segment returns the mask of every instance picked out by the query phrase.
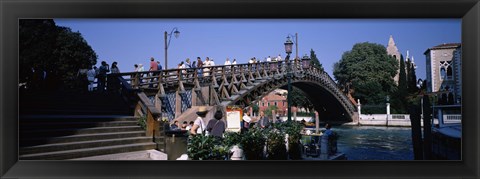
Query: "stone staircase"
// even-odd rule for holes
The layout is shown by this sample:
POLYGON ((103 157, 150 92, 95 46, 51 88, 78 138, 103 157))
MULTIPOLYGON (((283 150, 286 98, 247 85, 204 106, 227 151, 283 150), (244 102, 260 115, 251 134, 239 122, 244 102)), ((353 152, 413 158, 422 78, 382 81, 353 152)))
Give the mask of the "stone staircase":
POLYGON ((152 137, 146 137, 145 132, 138 124, 138 118, 133 116, 133 110, 122 100, 120 96, 100 94, 51 93, 49 94, 21 94, 19 109, 20 113, 19 122, 19 160, 59 160, 79 158, 111 154, 156 149, 163 150, 163 145, 154 143, 152 137))

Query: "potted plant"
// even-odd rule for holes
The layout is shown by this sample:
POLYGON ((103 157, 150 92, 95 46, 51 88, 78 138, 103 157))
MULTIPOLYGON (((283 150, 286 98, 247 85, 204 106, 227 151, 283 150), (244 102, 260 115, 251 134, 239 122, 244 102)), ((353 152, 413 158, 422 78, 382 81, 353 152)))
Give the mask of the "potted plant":
POLYGON ((274 130, 270 130, 267 134, 267 158, 271 160, 286 160, 287 158, 287 152, 285 142, 285 133, 280 130, 276 129, 272 129, 274 130))
POLYGON ((263 152, 266 140, 264 135, 261 130, 260 130, 256 128, 251 128, 253 129, 250 129, 246 132, 243 135, 240 142, 241 148, 243 149, 245 157, 248 160, 259 160, 263 159, 263 152))

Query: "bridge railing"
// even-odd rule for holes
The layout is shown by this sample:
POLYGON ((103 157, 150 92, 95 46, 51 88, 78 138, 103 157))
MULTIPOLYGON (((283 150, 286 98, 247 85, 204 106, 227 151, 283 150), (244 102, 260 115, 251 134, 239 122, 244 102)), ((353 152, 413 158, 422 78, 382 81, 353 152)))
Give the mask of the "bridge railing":
MULTIPOLYGON (((133 72, 110 74, 108 75, 122 78, 122 83, 129 84, 132 89, 145 90, 150 90, 150 96, 156 90, 157 94, 165 95, 166 88, 173 87, 180 92, 185 91, 184 84, 194 85, 197 90, 201 86, 207 86, 214 87, 218 94, 213 101, 217 105, 223 100, 229 99, 235 90, 232 88, 231 83, 239 84, 240 82, 246 85, 251 85, 258 80, 268 79, 273 77, 277 79, 285 79, 289 67, 293 73, 295 78, 301 79, 305 75, 312 75, 329 89, 341 101, 342 105, 348 109, 352 114, 356 108, 340 90, 334 80, 324 71, 303 61, 291 61, 291 63, 287 63, 283 61, 278 62, 263 62, 248 64, 238 64, 224 65, 206 66, 194 68, 184 68, 163 70, 151 71, 133 72), (229 86, 226 88, 223 86, 229 86)), ((107 87, 115 89, 117 85, 111 85, 109 81, 107 87)), ((112 84, 118 84, 117 81, 112 84)))

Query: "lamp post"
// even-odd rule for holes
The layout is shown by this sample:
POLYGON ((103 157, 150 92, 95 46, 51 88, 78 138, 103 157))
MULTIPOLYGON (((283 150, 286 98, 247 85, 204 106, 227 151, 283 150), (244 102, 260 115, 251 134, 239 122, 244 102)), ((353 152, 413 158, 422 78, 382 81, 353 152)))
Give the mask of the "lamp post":
POLYGON ((168 35, 167 31, 164 32, 165 46, 165 70, 169 69, 168 68, 167 59, 167 52, 171 39, 172 34, 174 34, 175 38, 179 38, 178 37, 180 33, 177 28, 178 27, 174 27, 170 33, 168 35), (167 41, 167 36, 168 38, 168 44, 167 41))
POLYGON ((291 60, 289 60, 290 56, 290 53, 292 53, 292 47, 293 43, 290 39, 290 36, 287 36, 287 39, 285 43, 284 42, 285 48, 285 50, 287 54, 286 59, 285 59, 287 63, 287 70, 288 90, 287 96, 288 104, 288 116, 287 120, 290 121, 291 121, 291 80, 292 76, 291 67, 291 60))
POLYGON ((305 54, 302 58, 303 68, 304 69, 306 70, 307 69, 310 67, 310 62, 311 60, 309 56, 305 54))

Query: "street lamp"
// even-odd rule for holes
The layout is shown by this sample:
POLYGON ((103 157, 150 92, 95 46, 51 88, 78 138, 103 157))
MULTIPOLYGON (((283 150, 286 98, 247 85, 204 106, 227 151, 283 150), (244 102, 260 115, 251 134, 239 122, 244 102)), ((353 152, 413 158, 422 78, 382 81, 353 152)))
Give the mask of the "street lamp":
MULTIPOLYGON (((170 42, 172 34, 174 34, 175 38, 179 38, 178 37, 180 33, 177 28, 178 27, 174 27, 170 33, 168 35, 167 31, 164 32, 165 46, 165 70, 169 69, 168 68, 167 63, 167 52, 170 42), (167 36, 169 37, 168 40, 168 44, 167 41, 167 36)), ((159 70, 161 70, 160 68, 159 70)))
POLYGON ((310 58, 310 57, 305 54, 302 58, 302 61, 303 65, 302 65, 305 70, 309 68, 311 59, 310 58))
POLYGON ((287 90, 288 90, 287 96, 288 104, 288 116, 287 120, 290 121, 291 121, 291 83, 292 74, 291 71, 291 60, 289 60, 290 56, 290 53, 292 53, 292 47, 293 43, 290 39, 290 36, 287 36, 287 39, 285 43, 284 42, 285 48, 285 50, 287 54, 286 59, 285 58, 287 65, 287 72, 288 86, 287 90))

